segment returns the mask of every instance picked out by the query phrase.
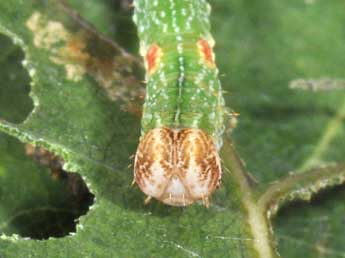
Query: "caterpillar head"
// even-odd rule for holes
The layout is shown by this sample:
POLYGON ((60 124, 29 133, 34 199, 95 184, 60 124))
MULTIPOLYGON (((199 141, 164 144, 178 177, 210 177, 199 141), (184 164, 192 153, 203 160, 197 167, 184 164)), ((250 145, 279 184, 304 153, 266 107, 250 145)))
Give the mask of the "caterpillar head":
POLYGON ((134 179, 142 191, 148 196, 148 200, 152 197, 157 199, 168 205, 179 206, 186 206, 198 200, 203 200, 204 204, 208 207, 208 198, 217 187, 221 178, 221 166, 219 156, 211 137, 201 130, 192 128, 174 129, 163 127, 150 130, 144 135, 139 144, 135 158, 134 173, 134 179))

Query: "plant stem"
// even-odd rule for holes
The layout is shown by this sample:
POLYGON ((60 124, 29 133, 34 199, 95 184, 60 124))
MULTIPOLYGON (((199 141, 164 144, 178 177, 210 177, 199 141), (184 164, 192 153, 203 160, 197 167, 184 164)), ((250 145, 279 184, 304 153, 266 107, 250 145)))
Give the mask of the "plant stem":
POLYGON ((269 227, 268 221, 265 215, 265 211, 259 208, 253 196, 253 190, 249 183, 247 175, 248 173, 245 168, 243 163, 236 152, 230 139, 226 139, 222 152, 223 161, 226 168, 228 168, 231 172, 233 177, 236 181, 240 188, 242 196, 242 201, 247 212, 247 220, 251 230, 253 236, 254 242, 254 247, 258 254, 258 257, 263 258, 274 258, 278 257, 272 245, 274 243, 269 227))
POLYGON ((340 163, 312 169, 303 173, 292 174, 278 181, 270 186, 261 196, 258 201, 258 206, 262 210, 267 210, 269 218, 270 217, 275 214, 281 204, 285 201, 300 199, 305 200, 309 200, 313 194, 327 187, 338 185, 344 183, 345 179, 345 163, 340 163))

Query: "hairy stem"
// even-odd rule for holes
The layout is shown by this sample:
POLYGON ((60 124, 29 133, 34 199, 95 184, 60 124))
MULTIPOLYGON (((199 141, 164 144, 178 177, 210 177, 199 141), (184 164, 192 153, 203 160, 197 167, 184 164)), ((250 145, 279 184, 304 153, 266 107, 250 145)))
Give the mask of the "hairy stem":
POLYGON ((222 150, 222 154, 224 165, 231 172, 233 177, 239 185, 242 195, 242 201, 246 210, 248 223, 250 227, 253 236, 254 242, 253 240, 254 246, 260 258, 274 258, 278 256, 274 250, 272 243, 274 243, 269 227, 268 221, 265 215, 265 212, 258 207, 253 197, 253 191, 248 179, 247 172, 245 168, 243 163, 236 152, 230 139, 226 139, 224 146, 222 150))
POLYGON ((338 185, 345 182, 345 163, 340 163, 312 169, 303 173, 292 174, 278 181, 270 186, 260 197, 258 203, 258 207, 263 211, 267 211, 268 218, 275 214, 282 203, 293 200, 300 199, 309 201, 312 195, 327 187, 338 185))

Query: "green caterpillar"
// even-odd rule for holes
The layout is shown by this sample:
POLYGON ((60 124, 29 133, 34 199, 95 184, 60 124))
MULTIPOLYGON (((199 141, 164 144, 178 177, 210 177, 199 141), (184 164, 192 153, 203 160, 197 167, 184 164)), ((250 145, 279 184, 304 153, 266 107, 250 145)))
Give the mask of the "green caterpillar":
POLYGON ((137 25, 140 42, 140 53, 145 59, 147 88, 142 120, 142 134, 135 158, 134 179, 142 191, 148 195, 147 202, 153 197, 169 205, 180 206, 188 205, 198 200, 203 200, 208 207, 208 198, 219 184, 222 172, 218 152, 222 144, 222 134, 224 130, 224 122, 225 106, 213 52, 214 41, 210 33, 209 13, 211 8, 205 0, 134 0, 134 20, 137 25))

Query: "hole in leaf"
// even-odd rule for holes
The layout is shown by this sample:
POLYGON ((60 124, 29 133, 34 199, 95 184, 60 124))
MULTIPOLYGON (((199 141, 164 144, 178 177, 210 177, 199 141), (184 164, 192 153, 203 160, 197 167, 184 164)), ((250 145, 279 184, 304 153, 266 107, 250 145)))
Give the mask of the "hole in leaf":
MULTIPOLYGON (((325 189, 313 196, 310 202, 295 201, 286 205, 278 212, 277 217, 273 220, 275 234, 278 241, 278 249, 282 257, 317 257, 320 250, 336 250, 340 253, 344 253, 345 249, 343 243, 344 243, 345 219, 345 207, 344 203, 345 195, 345 186, 342 185, 325 189), (311 256, 306 256, 308 254, 311 256)), ((326 253, 325 257, 336 257, 326 253)))
POLYGON ((292 202, 285 205, 279 210, 274 222, 277 223, 281 222, 281 220, 286 221, 287 217, 291 217, 300 215, 304 216, 307 211, 318 210, 322 210, 326 213, 330 211, 329 208, 333 205, 338 201, 342 202, 345 198, 345 185, 340 185, 332 187, 328 187, 322 190, 316 194, 312 196, 311 200, 308 202, 301 200, 292 201, 292 202))
POLYGON ((63 161, 49 152, 41 148, 37 148, 30 145, 24 145, 14 138, 1 133, 0 134, 0 233, 8 235, 17 234, 23 237, 28 237, 34 239, 46 239, 50 237, 62 237, 76 231, 76 220, 82 215, 86 214, 90 206, 93 202, 94 197, 79 174, 75 173, 68 173, 62 169, 63 161))
POLYGON ((25 68, 23 67, 22 62, 24 59, 24 54, 20 47, 14 44, 9 37, 0 34, 0 67, 1 65, 0 74, 0 119, 4 119, 10 122, 18 123, 23 121, 33 109, 33 100, 29 97, 30 87, 30 78, 25 68))

